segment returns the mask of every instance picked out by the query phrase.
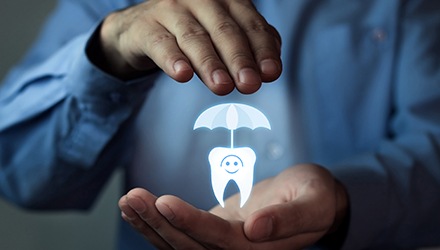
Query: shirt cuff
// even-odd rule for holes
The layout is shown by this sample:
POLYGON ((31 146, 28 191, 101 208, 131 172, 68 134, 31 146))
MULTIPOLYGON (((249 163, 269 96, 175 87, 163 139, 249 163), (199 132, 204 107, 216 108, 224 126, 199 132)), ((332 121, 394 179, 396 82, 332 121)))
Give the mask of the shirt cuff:
POLYGON ((71 96, 71 105, 75 105, 78 112, 66 137, 61 141, 60 148, 60 154, 61 158, 71 164, 88 168, 92 167, 96 162, 98 157, 117 132, 122 123, 129 118, 143 101, 149 89, 154 85, 154 81, 158 74, 157 72, 144 77, 125 82, 110 75, 101 70, 90 61, 86 54, 87 40, 91 33, 87 35, 83 36, 77 40, 78 46, 73 48, 78 48, 79 53, 75 54, 76 58, 72 62, 66 75, 67 94, 71 96))
POLYGON ((149 88, 153 87, 153 83, 158 74, 154 72, 145 76, 128 81, 123 81, 107 73, 100 69, 91 62, 87 56, 86 50, 93 33, 91 32, 82 38, 80 42, 82 45, 78 54, 71 67, 71 70, 68 74, 67 85, 70 91, 69 92, 84 101, 95 103, 95 102, 101 105, 111 105, 109 106, 125 104, 130 105, 135 104, 142 100, 149 88))

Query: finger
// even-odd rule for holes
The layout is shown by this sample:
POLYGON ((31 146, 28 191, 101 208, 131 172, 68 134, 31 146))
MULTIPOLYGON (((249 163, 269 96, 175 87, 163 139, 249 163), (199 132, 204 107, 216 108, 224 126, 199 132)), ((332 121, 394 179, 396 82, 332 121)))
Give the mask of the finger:
POLYGON ((232 1, 233 6, 229 7, 232 15, 245 33, 247 37, 255 59, 258 65, 262 80, 266 82, 274 81, 280 76, 282 69, 282 64, 280 59, 281 53, 281 37, 274 27, 268 24, 266 20, 260 15, 254 6, 251 1, 232 1))
POLYGON ((137 43, 145 45, 143 53, 144 53, 152 60, 168 75, 177 81, 182 82, 188 82, 193 76, 194 71, 189 60, 180 49, 177 43, 175 36, 159 24, 156 23, 149 25, 156 28, 150 28, 150 31, 145 34, 145 36, 138 36, 143 38, 137 43))
MULTIPOLYGON (((138 188, 132 190, 126 195, 128 204, 149 227, 167 243, 174 249, 179 249, 183 248, 188 249, 201 249, 201 246, 196 242, 186 235, 173 227, 158 211, 155 206, 155 203, 157 198, 146 190, 138 188)), ((152 239, 156 240, 155 238, 152 239)))
POLYGON ((194 207, 174 196, 161 196, 156 202, 156 206, 161 213, 177 228, 188 234, 194 239, 201 243, 208 248, 221 249, 237 249, 238 244, 248 244, 248 240, 244 237, 242 229, 242 223, 238 221, 229 222, 205 211, 200 210, 194 207))
POLYGON ((325 233, 331 226, 333 222, 335 212, 333 208, 335 207, 334 198, 329 195, 321 195, 313 190, 307 192, 307 194, 302 195, 293 201, 281 204, 269 206, 258 211, 253 214, 245 221, 244 230, 247 237, 253 241, 261 241, 279 239, 307 233, 325 233))
POLYGON ((223 95, 230 93, 234 88, 234 84, 233 80, 230 76, 226 67, 219 57, 213 45, 209 34, 201 24, 196 20, 192 14, 185 9, 175 7, 174 11, 168 11, 162 14, 161 23, 165 27, 175 36, 178 46, 188 59, 198 75, 207 87, 216 94, 223 95))
POLYGON ((127 200, 127 196, 123 196, 119 201, 119 207, 121 210, 121 217, 134 228, 146 238, 147 240, 160 249, 172 249, 172 247, 165 241, 151 228, 142 220, 134 209, 128 204, 127 200))
MULTIPOLYGON (((236 22, 231 16, 228 9, 226 8, 218 2, 213 2, 204 7, 204 11, 198 11, 194 10, 193 12, 197 19, 208 32, 216 50, 219 56, 227 68, 235 83, 238 90, 243 93, 248 94, 256 92, 261 86, 261 80, 258 68, 249 44, 248 38, 236 22)), ((206 1, 196 1, 201 5, 206 1)))

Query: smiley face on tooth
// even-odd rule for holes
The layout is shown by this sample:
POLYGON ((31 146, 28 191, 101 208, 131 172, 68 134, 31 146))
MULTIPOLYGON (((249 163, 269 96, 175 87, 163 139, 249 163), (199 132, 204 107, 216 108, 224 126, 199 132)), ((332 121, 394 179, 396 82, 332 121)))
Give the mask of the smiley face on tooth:
POLYGON ((243 162, 238 156, 234 155, 227 155, 222 161, 220 165, 220 166, 224 168, 226 172, 230 174, 234 174, 238 172, 243 166, 243 162))

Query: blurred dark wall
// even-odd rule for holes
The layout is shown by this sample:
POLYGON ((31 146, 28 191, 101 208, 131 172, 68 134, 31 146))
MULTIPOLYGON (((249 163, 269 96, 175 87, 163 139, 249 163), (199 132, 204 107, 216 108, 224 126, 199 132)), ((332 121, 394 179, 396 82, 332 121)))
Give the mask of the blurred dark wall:
POLYGON ((0 6, 0 57, 0 78, 3 79, 9 68, 21 58, 33 40, 38 34, 40 28, 44 21, 45 17, 48 13, 56 5, 54 0, 33 1, 23 0, 15 0, 13 1, 3 1, 0 6))

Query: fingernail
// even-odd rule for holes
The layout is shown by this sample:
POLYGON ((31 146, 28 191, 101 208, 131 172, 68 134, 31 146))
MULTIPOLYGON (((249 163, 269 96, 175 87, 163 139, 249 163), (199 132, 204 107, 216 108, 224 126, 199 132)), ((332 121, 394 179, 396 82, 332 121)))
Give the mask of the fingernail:
POLYGON ((189 70, 191 69, 187 62, 183 60, 179 60, 174 63, 173 68, 175 72, 179 72, 189 70))
POLYGON ((273 227, 273 223, 272 219, 267 217, 265 217, 258 219, 255 223, 253 229, 254 236, 254 240, 263 240, 269 238, 272 233, 273 227))
POLYGON ((240 83, 251 85, 257 85, 261 84, 261 80, 259 76, 256 71, 250 68, 244 68, 239 71, 239 75, 238 73, 240 83))
POLYGON ((161 203, 156 203, 156 207, 161 214, 169 220, 171 221, 172 220, 175 218, 175 215, 168 205, 161 203))
POLYGON ((266 59, 260 62, 260 69, 263 74, 268 75, 272 75, 278 73, 279 69, 278 65, 274 60, 270 59, 266 59))
POLYGON ((227 72, 223 70, 219 69, 220 70, 215 70, 212 74, 212 78, 214 83, 217 84, 229 84, 233 81, 232 80, 227 72))
POLYGON ((134 197, 130 198, 127 201, 130 207, 134 209, 137 213, 142 213, 146 211, 146 207, 143 201, 138 198, 134 197))
POLYGON ((123 212, 121 212, 121 217, 125 220, 129 220, 130 221, 134 220, 134 217, 131 216, 123 212))

